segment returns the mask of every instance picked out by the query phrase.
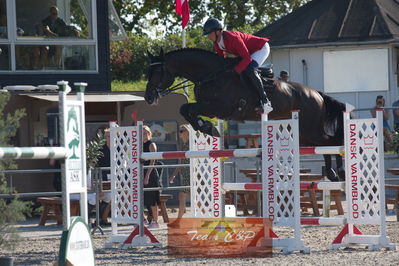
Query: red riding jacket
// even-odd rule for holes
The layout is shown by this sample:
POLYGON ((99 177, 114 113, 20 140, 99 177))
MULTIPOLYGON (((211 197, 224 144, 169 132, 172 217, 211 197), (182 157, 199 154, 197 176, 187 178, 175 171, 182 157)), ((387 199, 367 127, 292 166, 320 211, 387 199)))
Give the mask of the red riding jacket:
POLYGON ((252 61, 251 54, 261 49, 269 39, 255 36, 237 31, 223 31, 223 38, 225 50, 221 50, 217 42, 214 42, 214 48, 219 55, 226 57, 226 53, 241 57, 242 59, 234 68, 239 75, 252 61))

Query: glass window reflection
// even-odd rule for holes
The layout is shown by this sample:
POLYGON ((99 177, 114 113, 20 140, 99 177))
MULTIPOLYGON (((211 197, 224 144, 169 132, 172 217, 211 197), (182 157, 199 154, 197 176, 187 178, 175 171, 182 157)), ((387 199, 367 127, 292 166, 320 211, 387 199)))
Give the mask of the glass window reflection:
POLYGON ((57 1, 58 5, 54 5, 53 1, 36 0, 33 6, 31 0, 16 0, 17 26, 22 30, 23 34, 16 34, 20 37, 63 38, 92 38, 92 30, 91 21, 92 17, 91 6, 91 0, 75 0, 57 1))
POLYGON ((72 45, 68 46, 56 45, 16 45, 16 66, 17 70, 30 70, 45 71, 80 70, 88 70, 92 71, 96 69, 95 52, 95 45, 72 45))
POLYGON ((0 71, 9 70, 10 70, 10 63, 9 50, 10 50, 8 45, 0 45, 0 71))
POLYGON ((6 0, 0 0, 0 38, 7 38, 7 22, 6 5, 6 0))

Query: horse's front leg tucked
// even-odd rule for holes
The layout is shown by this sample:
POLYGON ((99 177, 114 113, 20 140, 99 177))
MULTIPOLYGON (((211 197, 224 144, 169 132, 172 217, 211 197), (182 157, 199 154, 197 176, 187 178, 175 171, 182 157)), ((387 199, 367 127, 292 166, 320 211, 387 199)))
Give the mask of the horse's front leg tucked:
POLYGON ((211 118, 218 117, 223 118, 226 114, 226 109, 229 109, 223 107, 226 105, 218 101, 209 101, 205 102, 189 103, 181 105, 180 111, 181 115, 191 124, 194 130, 198 130, 204 133, 217 137, 221 136, 220 135, 217 129, 213 126, 211 122, 206 121, 199 117, 201 115, 206 116, 211 118))

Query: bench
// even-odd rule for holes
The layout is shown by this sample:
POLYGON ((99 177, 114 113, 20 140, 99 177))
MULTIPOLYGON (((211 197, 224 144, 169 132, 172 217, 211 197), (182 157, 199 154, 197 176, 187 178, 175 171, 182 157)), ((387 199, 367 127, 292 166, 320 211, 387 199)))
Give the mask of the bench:
MULTIPOLYGON (((313 216, 320 216, 320 212, 319 209, 323 209, 323 204, 318 202, 323 200, 323 190, 318 190, 310 189, 308 190, 301 190, 300 194, 301 196, 301 201, 300 205, 303 212, 307 212, 308 208, 311 208, 313 211, 313 216)), ((344 214, 341 200, 342 192, 341 190, 330 190, 330 197, 331 201, 330 206, 330 210, 336 210, 339 216, 344 214), (333 203, 334 200, 334 205, 333 203)), ((323 181, 324 177, 320 175, 308 175, 310 176, 302 175, 300 181, 307 181, 318 182, 323 181)))
MULTIPOLYGON (((163 218, 164 223, 168 223, 169 221, 169 220, 166 207, 166 202, 174 197, 172 196, 174 195, 166 194, 161 194, 160 197, 160 202, 158 206, 159 208, 159 213, 163 218)), ((147 217, 148 220, 152 220, 152 217, 147 217)), ((144 211, 147 215, 148 215, 148 211, 144 211)))
MULTIPOLYGON (((62 214, 61 210, 62 202, 62 198, 60 197, 39 197, 36 202, 41 203, 42 207, 43 205, 43 210, 40 217, 39 226, 44 226, 48 219, 49 220, 53 220, 57 221, 57 225, 63 224, 62 223, 62 214)), ((71 212, 71 216, 78 216, 79 214, 79 200, 71 200, 70 203, 71 212)))
POLYGON ((172 196, 174 195, 166 194, 161 194, 160 197, 160 202, 159 206, 160 210, 160 213, 163 218, 164 223, 168 223, 169 221, 169 220, 166 207, 166 202, 174 197, 172 196))

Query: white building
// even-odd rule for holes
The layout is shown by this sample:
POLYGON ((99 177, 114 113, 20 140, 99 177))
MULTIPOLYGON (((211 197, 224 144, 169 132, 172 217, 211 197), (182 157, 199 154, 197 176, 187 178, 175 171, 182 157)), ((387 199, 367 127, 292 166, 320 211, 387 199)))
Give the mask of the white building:
MULTIPOLYGON (((370 108, 374 106, 377 95, 383 95, 386 100, 386 107, 390 106, 395 100, 399 99, 399 81, 398 76, 399 54, 399 2, 394 0, 313 0, 272 24, 259 31, 256 35, 270 38, 271 52, 269 59, 277 76, 281 70, 288 70, 290 74, 290 80, 304 84, 323 92, 341 101, 350 103, 357 108, 370 108)), ((358 112, 359 117, 366 117, 370 115, 369 111, 358 112)), ((392 112, 390 114, 392 121, 392 112)))

